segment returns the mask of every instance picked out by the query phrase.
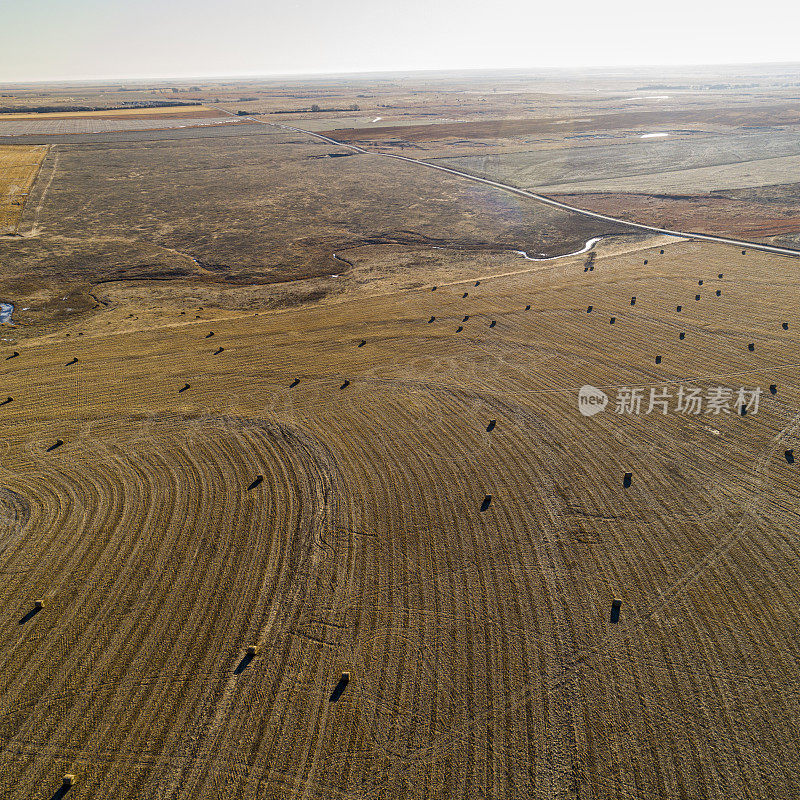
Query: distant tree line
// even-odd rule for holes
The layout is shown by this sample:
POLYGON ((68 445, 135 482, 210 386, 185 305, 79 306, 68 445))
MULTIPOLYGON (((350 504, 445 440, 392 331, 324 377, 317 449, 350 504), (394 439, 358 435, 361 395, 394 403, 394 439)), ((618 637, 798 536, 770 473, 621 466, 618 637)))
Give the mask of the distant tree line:
POLYGON ((71 106, 61 105, 39 106, 0 106, 0 113, 40 113, 108 111, 116 110, 144 109, 179 106, 199 106, 201 102, 161 101, 124 101, 121 105, 107 106, 71 106))

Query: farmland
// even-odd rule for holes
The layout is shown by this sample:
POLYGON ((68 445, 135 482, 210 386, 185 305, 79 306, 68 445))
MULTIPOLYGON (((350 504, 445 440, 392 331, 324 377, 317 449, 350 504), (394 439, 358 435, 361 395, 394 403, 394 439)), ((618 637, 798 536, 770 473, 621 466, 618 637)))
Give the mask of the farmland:
MULTIPOLYGON (((14 325, 2 327, 0 530, 0 784, 9 799, 448 798, 797 798, 797 751, 800 554, 796 537, 800 455, 800 258, 642 231, 563 210, 381 154, 397 150, 378 134, 361 154, 273 124, 272 110, 289 126, 311 101, 340 109, 365 98, 364 79, 278 88, 266 83, 230 87, 229 111, 246 95, 259 121, 206 128, 63 134, 21 137, 5 147, 20 161, 26 144, 44 159, 15 236, 0 239, 0 300, 15 303, 14 325), (608 395, 608 407, 592 417, 579 412, 579 389, 588 385, 608 395), (706 403, 696 413, 676 403, 694 388, 706 403), (737 391, 761 392, 743 414, 737 391), (613 600, 622 600, 618 622, 609 618, 613 600), (639 414, 622 399, 639 395, 639 414)), ((797 232, 793 184, 751 181, 711 198, 658 199, 653 188, 583 192, 574 183, 647 177, 647 160, 629 136, 605 151, 560 140, 529 148, 520 185, 536 173, 570 198, 680 222, 689 208, 713 231, 774 237, 797 232), (570 173, 558 152, 584 165, 570 173)), ((614 98, 590 101, 537 84, 545 118, 556 105, 580 119, 614 113, 614 98)), ((507 170, 521 143, 516 135, 480 144, 487 156, 460 165, 469 172, 507 170)), ((739 157, 793 158, 792 136, 739 135, 739 157)), ((469 106, 476 80, 418 86, 445 119, 461 94, 469 106)), ((412 142, 415 156, 449 164, 449 141, 425 133, 412 142)), ((381 102, 420 114, 409 85, 376 83, 381 102)), ((715 158, 708 145, 682 153, 687 170, 715 158)), ((493 111, 498 118, 521 101, 501 94, 493 111)), ((476 102, 462 117, 489 116, 476 102)))
POLYGON ((38 145, 28 146, 0 146, 0 235, 15 233, 20 219, 25 200, 33 184, 47 150, 45 146, 38 145))

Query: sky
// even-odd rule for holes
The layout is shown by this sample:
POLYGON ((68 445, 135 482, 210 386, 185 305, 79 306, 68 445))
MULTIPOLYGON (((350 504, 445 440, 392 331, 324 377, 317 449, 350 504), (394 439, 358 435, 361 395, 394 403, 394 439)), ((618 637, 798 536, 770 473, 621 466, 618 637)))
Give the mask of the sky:
POLYGON ((281 2, 243 0, 0 0, 0 83, 17 81, 303 74, 440 69, 518 68, 790 62, 800 61, 800 3, 777 0, 728 0, 635 0, 571 1, 503 0, 285 0, 281 2))

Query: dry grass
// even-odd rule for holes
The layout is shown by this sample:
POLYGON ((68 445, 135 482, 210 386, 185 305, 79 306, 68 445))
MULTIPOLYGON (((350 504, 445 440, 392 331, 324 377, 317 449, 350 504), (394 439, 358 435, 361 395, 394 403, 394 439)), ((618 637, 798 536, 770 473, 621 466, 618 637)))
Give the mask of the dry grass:
POLYGON ((77 111, 30 113, 8 113, 0 114, 0 122, 7 120, 36 120, 49 119, 92 118, 109 119, 120 118, 133 119, 140 118, 190 116, 219 116, 219 112, 201 105, 191 106, 174 106, 147 108, 112 109, 89 111, 77 111))
POLYGON ((788 259, 712 245, 659 244, 649 249, 601 250, 589 274, 579 256, 496 278, 489 262, 453 283, 358 297, 335 305, 221 319, 196 306, 113 333, 62 334, 17 345, 19 356, 0 362, 9 403, 0 408, 4 433, 0 601, 7 614, 0 636, 0 776, 9 796, 50 800, 66 772, 80 774, 80 797, 284 798, 387 797, 793 798, 799 793, 794 742, 800 555, 795 534, 798 482, 782 451, 799 445, 797 369, 800 284, 788 259), (579 385, 647 387, 682 380, 699 386, 779 385, 755 416, 582 417, 575 406, 579 385), (607 623, 612 598, 624 600, 619 625, 607 623), (328 699, 344 671, 351 679, 337 703, 328 699), (262 647, 257 658, 244 659, 250 644, 262 647), (623 491, 622 475, 630 470, 634 486, 623 491))
POLYGON ((25 202, 32 187, 48 148, 43 145, 28 146, 0 145, 0 235, 16 232, 25 202))

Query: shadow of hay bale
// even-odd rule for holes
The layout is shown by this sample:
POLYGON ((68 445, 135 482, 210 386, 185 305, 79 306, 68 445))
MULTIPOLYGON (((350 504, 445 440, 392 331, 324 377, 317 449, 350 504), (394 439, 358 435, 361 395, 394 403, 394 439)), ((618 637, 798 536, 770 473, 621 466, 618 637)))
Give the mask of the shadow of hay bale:
POLYGON ((662 356, 659 355, 655 357, 655 363, 657 364, 661 364, 662 360, 662 356))
POLYGON ((13 400, 13 398, 9 396, 7 399, 0 402, 0 406, 3 406, 12 402, 13 400))
POLYGON ((486 428, 487 432, 490 432, 495 428, 496 424, 496 420, 492 419, 493 420, 490 420, 486 428))
POLYGON ((214 336, 214 332, 212 331, 210 331, 205 337, 206 339, 210 338, 214 336))
POLYGON ((79 358, 75 357, 73 359, 65 364, 65 366, 68 366, 78 363, 78 359, 79 358))
POLYGON ((363 347, 366 343, 366 340, 361 340, 358 345, 359 348, 363 347))
POLYGON ((462 322, 464 322, 468 321, 470 317, 469 315, 465 315, 463 318, 462 322))
POLYGON ((748 350, 751 352, 753 352, 755 348, 755 347, 754 343, 749 343, 748 346, 748 350))
POLYGON ((221 353, 224 351, 224 347, 220 347, 212 354, 216 355, 221 353))
POLYGON ((299 378, 295 378, 293 382, 289 385, 289 388, 293 388, 297 386, 300 382, 300 380, 299 378))
POLYGON ((182 393, 186 391, 190 388, 190 384, 189 383, 185 383, 183 387, 178 390, 178 393, 182 393))
POLYGON ((525 309, 526 311, 531 309, 531 305, 526 305, 525 309))
POLYGON ((254 654, 247 652, 242 658, 237 666, 234 671, 234 675, 239 675, 247 668, 254 658, 254 654))
POLYGON ((621 600, 615 599, 612 602, 609 620, 610 623, 617 623, 619 619, 621 607, 621 600))
POLYGON ((338 701, 348 685, 350 678, 350 672, 343 672, 339 680, 333 690, 329 698, 329 702, 333 703, 338 701))
POLYGON ((590 304, 587 308, 587 313, 591 313, 593 309, 593 306, 591 305, 590 304))
POLYGON ((350 383, 349 379, 346 379, 340 387, 340 390, 347 388, 350 384, 350 383))
POLYGON ((777 385, 773 384, 769 386, 769 390, 772 395, 776 395, 777 393, 777 385))
POLYGON ((456 331, 458 333, 463 331, 463 326, 459 326, 456 331))
POLYGON ((720 297, 722 292, 720 291, 722 290, 716 290, 715 295, 718 297, 720 297))
POLYGON ((793 449, 789 449, 785 451, 785 458, 787 462, 787 463, 792 464, 794 463, 794 453, 793 449))
POLYGON ((682 340, 686 339, 685 338, 685 332, 681 332, 679 335, 679 339, 682 340))
POLYGON ((481 512, 485 512, 491 504, 492 500, 492 495, 486 495, 481 505, 480 510, 481 512))
POLYGON ((19 352, 17 351, 12 351, 14 352, 10 355, 6 357, 6 360, 9 360, 19 356, 19 352))
POLYGON ((623 480, 623 488, 629 488, 632 484, 632 472, 625 472, 623 480))
POLYGON ((436 318, 435 316, 431 316, 429 320, 428 319, 428 324, 432 323, 434 322, 436 318))
POLYGON ((48 448, 47 448, 46 452, 51 452, 57 449, 63 445, 64 444, 63 440, 59 439, 58 438, 54 444, 53 444, 48 448))
POLYGON ((42 611, 42 607, 36 605, 26 613, 22 618, 18 620, 18 625, 24 625, 32 619, 42 611))
POLYGON ((264 479, 263 475, 259 475, 248 485, 247 490, 249 491, 257 487, 262 483, 264 479))
POLYGON ((490 323, 489 327, 492 328, 494 328, 496 324, 496 321, 494 320, 493 319, 490 323))
POLYGON ((635 296, 631 298, 630 305, 632 306, 636 304, 636 298, 635 296))

